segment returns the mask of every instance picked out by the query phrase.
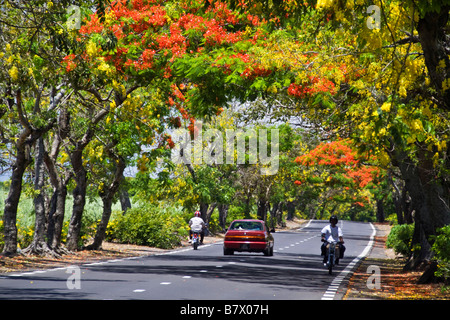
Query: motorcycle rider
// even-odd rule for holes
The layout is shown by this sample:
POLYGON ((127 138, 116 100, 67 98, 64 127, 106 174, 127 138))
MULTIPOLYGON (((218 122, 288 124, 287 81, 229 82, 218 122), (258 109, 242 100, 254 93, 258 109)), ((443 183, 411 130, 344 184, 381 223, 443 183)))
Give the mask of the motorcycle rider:
POLYGON ((336 264, 339 264, 339 259, 343 258, 343 256, 345 249, 342 230, 337 226, 338 220, 337 215, 332 215, 330 218, 330 224, 324 227, 321 231, 321 240, 323 243, 321 247, 321 253, 324 257, 323 259, 323 263, 326 264, 328 258, 326 254, 327 244, 328 246, 328 240, 333 241, 338 241, 339 251, 339 256, 336 260, 336 264))
POLYGON ((202 220, 201 215, 199 211, 194 212, 194 217, 190 219, 189 224, 190 228, 190 232, 189 239, 190 237, 189 243, 191 243, 192 239, 193 232, 199 232, 200 236, 200 244, 203 244, 204 234, 205 223, 203 219, 202 220))

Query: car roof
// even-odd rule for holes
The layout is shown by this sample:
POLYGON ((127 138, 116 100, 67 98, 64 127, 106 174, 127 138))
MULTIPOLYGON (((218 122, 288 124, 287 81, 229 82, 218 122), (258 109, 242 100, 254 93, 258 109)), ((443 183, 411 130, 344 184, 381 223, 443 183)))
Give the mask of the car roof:
POLYGON ((232 223, 236 221, 242 221, 255 222, 259 222, 264 223, 264 221, 263 220, 253 219, 235 219, 237 220, 233 220, 232 223))

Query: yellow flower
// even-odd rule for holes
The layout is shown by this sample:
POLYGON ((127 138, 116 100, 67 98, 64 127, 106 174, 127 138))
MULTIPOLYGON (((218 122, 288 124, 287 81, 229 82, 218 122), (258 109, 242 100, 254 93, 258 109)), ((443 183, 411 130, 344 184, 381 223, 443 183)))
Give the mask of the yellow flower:
POLYGON ((437 147, 439 152, 446 149, 447 147, 447 143, 446 141, 442 141, 437 143, 437 147))
POLYGON ((386 152, 382 151, 379 156, 380 163, 385 166, 389 164, 390 163, 390 159, 388 154, 386 152))
POLYGON ((450 89, 450 78, 446 79, 442 82, 442 87, 443 91, 448 91, 446 90, 450 89))
POLYGON ((423 128, 422 122, 420 120, 416 119, 417 120, 413 120, 411 124, 412 124, 412 128, 418 131, 421 131, 423 128))
POLYGON ((331 7, 333 4, 333 0, 318 0, 317 2, 316 9, 320 9, 325 8, 325 9, 331 7))
POLYGON ((97 51, 98 51, 97 47, 95 43, 91 41, 90 40, 86 46, 86 52, 89 56, 93 57, 97 55, 97 51))
POLYGON ((9 70, 9 74, 13 81, 17 81, 19 77, 19 71, 17 67, 15 66, 14 66, 9 70))
POLYGON ((390 102, 388 103, 386 102, 381 106, 381 110, 384 112, 390 112, 391 108, 391 104, 390 102))

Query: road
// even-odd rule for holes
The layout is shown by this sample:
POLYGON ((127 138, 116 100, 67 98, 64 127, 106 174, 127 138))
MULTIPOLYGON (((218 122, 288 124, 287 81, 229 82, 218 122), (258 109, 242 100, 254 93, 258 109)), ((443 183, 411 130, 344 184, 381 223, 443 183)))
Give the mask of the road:
POLYGON ((346 254, 331 276, 323 266, 320 251, 320 230, 327 222, 314 220, 300 230, 274 233, 275 243, 274 257, 267 257, 257 253, 236 253, 231 256, 224 256, 221 243, 201 246, 197 251, 187 248, 144 257, 131 258, 86 264, 79 266, 20 273, 3 274, 0 278, 0 299, 38 299, 127 300, 136 299, 159 300, 287 300, 300 300, 341 299, 345 291, 345 286, 352 269, 361 257, 368 253, 375 230, 371 224, 346 221, 340 221, 339 225, 343 229, 346 248, 346 254))

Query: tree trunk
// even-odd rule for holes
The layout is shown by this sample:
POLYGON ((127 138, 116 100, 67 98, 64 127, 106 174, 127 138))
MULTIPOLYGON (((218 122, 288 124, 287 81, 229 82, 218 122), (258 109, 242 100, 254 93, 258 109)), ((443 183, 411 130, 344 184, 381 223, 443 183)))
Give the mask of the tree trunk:
POLYGON ((436 177, 431 158, 427 151, 421 149, 418 153, 418 162, 416 163, 405 157, 398 163, 408 191, 411 197, 411 207, 414 212, 415 230, 412 245, 420 244, 420 251, 415 253, 413 260, 408 264, 409 268, 414 268, 423 262, 427 262, 432 257, 431 246, 431 236, 436 234, 437 229, 450 223, 449 190, 444 181, 436 177))
POLYGON ((76 186, 73 191, 73 205, 72 216, 70 221, 66 245, 67 249, 71 251, 76 251, 78 248, 78 242, 80 234, 81 229, 82 217, 85 205, 86 199, 87 177, 87 173, 85 168, 82 162, 82 153, 85 145, 81 147, 78 145, 74 152, 73 150, 71 160, 73 169, 75 174, 75 178, 76 186))
POLYGON ((404 222, 403 213, 402 202, 403 198, 398 185, 395 183, 391 175, 390 174, 389 179, 389 180, 395 191, 393 195, 393 200, 396 214, 397 218, 397 223, 399 224, 403 224, 404 222))
MULTIPOLYGON (((17 254, 17 226, 16 228, 17 211, 22 189, 22 180, 25 169, 31 163, 31 159, 29 155, 29 146, 25 144, 25 137, 22 143, 17 143, 17 155, 16 160, 12 168, 11 183, 8 195, 5 201, 5 205, 3 218, 4 228, 4 245, 3 254, 7 256, 12 256, 17 254)), ((25 131, 21 134, 24 135, 25 131)))
POLYGON ((93 243, 92 245, 88 246, 88 249, 96 250, 100 250, 102 247, 102 243, 104 239, 106 234, 106 230, 112 211, 113 198, 120 186, 120 184, 123 179, 123 173, 125 169, 125 161, 121 158, 118 157, 113 182, 109 186, 105 186, 104 191, 100 193, 101 198, 103 203, 103 211, 101 220, 97 228, 93 243))
POLYGON ((213 213, 215 208, 217 207, 217 203, 212 203, 209 207, 207 211, 207 213, 205 223, 209 224, 209 223, 211 219, 212 213, 213 213))
POLYGON ((444 81, 446 81, 450 72, 450 60, 448 54, 448 38, 446 37, 445 30, 449 17, 450 5, 441 7, 439 12, 433 10, 427 13, 418 20, 417 28, 419 39, 423 52, 426 67, 439 102, 439 107, 445 110, 450 110, 450 90, 442 90, 444 81), (444 61, 444 68, 440 67, 441 61, 444 61))
POLYGON ((67 185, 70 180, 72 175, 66 172, 66 175, 64 179, 57 177, 56 185, 54 183, 54 192, 51 199, 51 203, 48 218, 47 239, 47 243, 52 249, 55 253, 60 254, 67 253, 67 250, 61 246, 61 241, 62 231, 65 213, 65 207, 67 195, 67 185))
MULTIPOLYGON (((121 187, 119 189, 119 197, 123 214, 126 214, 127 210, 131 208, 131 203, 128 191, 126 185, 128 184, 121 183, 121 187)), ((123 175, 122 180, 123 181, 125 181, 125 177, 123 175)))
POLYGON ((209 204, 202 202, 201 202, 199 206, 200 207, 199 209, 201 216, 202 219, 206 222, 207 217, 207 213, 209 205, 209 204))
POLYGON ((284 222, 283 221, 283 212, 284 202, 278 202, 278 206, 275 212, 275 214, 276 220, 278 225, 282 227, 286 227, 286 223, 284 222))
POLYGON ((402 192, 402 201, 401 203, 403 215, 403 219, 404 223, 409 224, 411 224, 415 221, 413 221, 411 205, 411 198, 407 190, 406 186, 404 186, 402 192))
POLYGON ((376 214, 377 222, 384 222, 385 220, 384 206, 383 199, 377 199, 376 202, 377 210, 376 214))
POLYGON ((65 212, 65 206, 67 194, 67 188, 66 184, 61 184, 54 192, 51 202, 51 206, 49 214, 48 223, 47 237, 48 241, 48 245, 56 252, 60 253, 61 247, 61 238, 64 218, 65 212))
POLYGON ((258 203, 257 210, 257 219, 261 220, 266 221, 267 217, 268 205, 268 201, 264 199, 259 199, 257 203, 258 203))
POLYGON ((96 232, 93 243, 86 248, 92 250, 101 250, 103 241, 106 235, 106 230, 112 211, 113 193, 109 191, 104 194, 101 197, 103 205, 103 209, 102 216, 100 223, 98 224, 96 232))
POLYGON ((44 127, 40 128, 33 128, 27 119, 22 108, 22 100, 20 90, 17 91, 16 102, 19 121, 24 128, 18 137, 16 144, 17 155, 16 160, 12 167, 11 183, 9 192, 5 204, 3 219, 4 225, 4 243, 3 255, 10 256, 17 254, 17 226, 16 228, 17 211, 22 189, 22 180, 25 170, 32 161, 30 153, 30 149, 34 142, 53 127, 56 119, 50 119, 49 123, 44 127))
POLYGON ((287 209, 287 220, 292 220, 294 219, 295 211, 295 203, 292 201, 288 201, 286 205, 287 209))
POLYGON ((226 222, 229 206, 228 204, 220 204, 218 205, 219 217, 219 225, 221 228, 223 233, 225 233, 227 228, 226 222))
POLYGON ((269 207, 268 211, 270 212, 270 221, 268 221, 267 225, 271 232, 275 232, 275 230, 277 223, 277 219, 276 214, 279 205, 278 202, 276 202, 272 205, 271 206, 269 202, 269 207))
POLYGON ((36 146, 35 167, 35 183, 34 188, 37 193, 36 197, 34 198, 35 218, 35 227, 33 241, 27 248, 23 250, 23 254, 30 254, 55 256, 48 246, 45 238, 46 220, 46 216, 44 192, 45 173, 44 162, 44 142, 42 137, 39 138, 36 146))
POLYGON ((252 216, 250 215, 251 209, 251 201, 252 195, 250 191, 248 189, 246 194, 245 192, 244 209, 244 218, 248 219, 252 216))
POLYGON ((61 143, 63 139, 67 138, 70 132, 70 114, 66 108, 61 108, 58 120, 58 131, 55 132, 54 139, 52 143, 50 153, 45 152, 44 159, 52 186, 54 191, 50 203, 50 207, 48 216, 47 239, 47 244, 55 253, 60 254, 69 252, 65 248, 61 246, 61 237, 65 213, 65 206, 67 195, 67 185, 72 177, 72 173, 67 169, 63 168, 63 172, 59 175, 56 165, 56 160, 59 153, 61 143))

